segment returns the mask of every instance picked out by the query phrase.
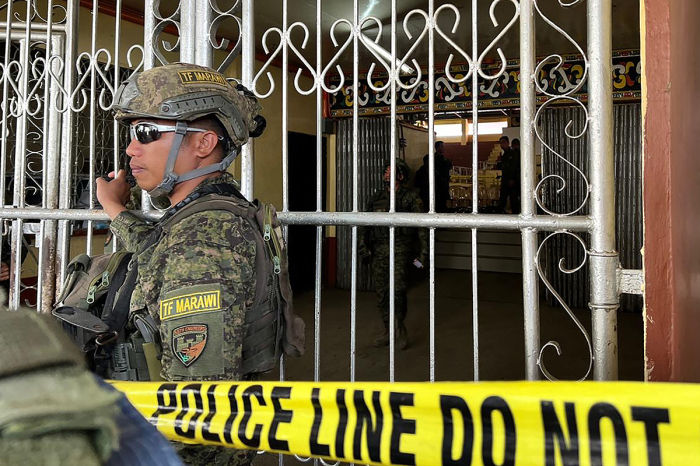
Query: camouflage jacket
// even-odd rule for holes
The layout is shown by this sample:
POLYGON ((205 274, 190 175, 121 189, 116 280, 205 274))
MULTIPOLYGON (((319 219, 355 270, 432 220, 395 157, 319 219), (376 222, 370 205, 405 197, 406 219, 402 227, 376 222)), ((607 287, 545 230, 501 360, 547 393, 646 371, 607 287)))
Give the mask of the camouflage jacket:
MULTIPOLYGON (((395 201, 395 212, 408 212, 421 213, 422 211, 420 199, 415 191, 402 185, 396 190, 395 201)), ((403 227, 399 227, 395 229, 396 241, 403 243, 410 243, 416 238, 416 232, 420 242, 421 254, 426 255, 428 250, 427 230, 423 228, 418 229, 403 227)), ((389 242, 389 227, 366 227, 360 229, 360 243, 370 243, 365 245, 370 248, 374 242, 389 242)), ((367 204, 367 211, 372 212, 389 212, 390 208, 390 192, 385 188, 381 188, 374 193, 367 204)))
MULTIPOLYGON (((241 378, 243 328, 246 308, 252 305, 256 287, 255 259, 256 251, 253 227, 245 220, 225 211, 207 211, 192 214, 175 223, 167 233, 127 212, 120 213, 111 224, 111 229, 130 251, 137 251, 133 260, 138 262, 138 279, 130 302, 130 313, 148 311, 159 325, 162 348, 162 377, 168 380, 235 380, 241 378), (154 244, 141 251, 140 245, 149 239, 149 235, 159 235, 154 244)), ((233 177, 227 172, 220 176, 204 180, 193 192, 211 184, 234 183, 233 177)))

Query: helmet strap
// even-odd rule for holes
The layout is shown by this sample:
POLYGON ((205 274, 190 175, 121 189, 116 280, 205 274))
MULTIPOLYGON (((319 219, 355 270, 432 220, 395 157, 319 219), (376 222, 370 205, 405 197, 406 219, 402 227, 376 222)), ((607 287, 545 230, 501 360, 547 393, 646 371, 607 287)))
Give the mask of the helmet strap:
POLYGON ((148 193, 152 197, 158 197, 170 194, 174 188, 176 184, 219 171, 225 171, 231 164, 240 152, 240 147, 235 146, 224 159, 217 163, 193 170, 181 175, 174 174, 174 168, 185 133, 186 134, 188 126, 186 122, 182 121, 178 121, 176 125, 175 137, 170 150, 163 179, 159 185, 148 193))
POLYGON ((240 148, 238 146, 234 146, 233 150, 220 162, 193 170, 184 174, 179 176, 178 182, 186 181, 204 175, 220 171, 225 171, 231 164, 240 152, 240 148))
POLYGON ((187 131, 188 126, 186 122, 182 121, 176 121, 176 127, 175 136, 168 155, 164 177, 160 184, 147 193, 152 197, 160 197, 168 194, 173 190, 175 185, 180 181, 178 175, 174 173, 174 168, 182 142, 187 131))

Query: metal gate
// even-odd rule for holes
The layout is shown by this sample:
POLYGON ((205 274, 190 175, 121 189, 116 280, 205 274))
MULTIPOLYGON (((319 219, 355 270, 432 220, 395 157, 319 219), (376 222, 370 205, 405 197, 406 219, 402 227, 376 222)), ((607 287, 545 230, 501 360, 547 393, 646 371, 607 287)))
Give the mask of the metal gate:
MULTIPOLYGON (((320 379, 321 282, 323 225, 342 225, 351 227, 351 320, 350 381, 355 379, 357 290, 357 226, 374 225, 390 227, 392 291, 394 227, 430 228, 430 381, 435 378, 435 229, 445 227, 471 230, 472 258, 474 379, 479 380, 479 310, 477 237, 481 228, 522 232, 526 375, 532 381, 547 373, 543 359, 544 350, 555 343, 540 344, 539 289, 541 279, 583 331, 590 351, 590 370, 597 381, 617 378, 617 313, 621 293, 640 293, 641 270, 622 270, 615 245, 615 180, 611 78, 611 0, 560 1, 557 9, 575 6, 587 16, 587 50, 541 12, 538 0, 473 0, 435 6, 435 0, 424 0, 421 7, 398 15, 399 0, 370 1, 370 7, 381 3, 390 13, 386 24, 353 1, 352 14, 335 20, 329 28, 322 7, 342 2, 316 0, 315 21, 289 23, 289 0, 272 1, 282 23, 255 34, 255 0, 231 1, 223 9, 217 0, 144 1, 143 41, 125 49, 122 45, 134 36, 124 37, 123 1, 29 0, 7 2, 0 10, 0 36, 4 41, 4 62, 0 64, 2 92, 2 137, 0 143, 0 219, 12 230, 10 307, 20 306, 23 232, 35 235, 38 252, 38 310, 49 311, 79 229, 85 232, 85 249, 96 254, 95 234, 109 218, 97 207, 94 194, 94 178, 124 165, 125 134, 108 116, 115 88, 134 71, 177 60, 211 66, 232 74, 234 58, 241 61, 240 80, 264 100, 276 92, 281 93, 281 109, 266 105, 266 112, 281 112, 281 128, 267 128, 282 133, 283 201, 279 218, 287 225, 317 225, 314 342, 314 375, 320 379), (434 166, 431 158, 429 214, 395 213, 393 194, 390 214, 362 212, 358 191, 362 178, 360 147, 364 143, 359 122, 360 92, 358 81, 361 63, 370 64, 368 75, 381 68, 390 78, 380 87, 368 80, 374 91, 384 93, 391 112, 388 136, 388 152, 397 155, 397 101, 399 92, 415 90, 421 79, 405 82, 401 71, 408 65, 427 74, 429 149, 434 145, 436 66, 436 43, 448 49, 447 68, 456 59, 469 65, 462 75, 447 74, 450 85, 458 86, 470 80, 473 90, 502 78, 506 59, 498 44, 507 32, 519 30, 521 103, 522 211, 521 215, 435 214, 434 166), (537 130, 543 110, 560 103, 582 108, 583 127, 566 126, 567 139, 587 138, 589 177, 583 176, 584 196, 573 201, 574 209, 557 210, 541 196, 543 187, 568 190, 561 173, 548 173, 538 183, 534 147, 538 139, 575 172, 580 171, 537 130), (343 172, 352 192, 347 212, 325 212, 322 203, 321 152, 324 95, 339 93, 342 86, 329 85, 331 73, 352 82, 352 140, 342 142, 352 149, 352 164, 343 172), (287 138, 290 111, 289 104, 291 92, 315 96, 317 149, 317 212, 289 212, 287 138), (552 287, 539 262, 542 245, 561 235, 573 238, 589 267, 592 333, 591 337, 552 287), (535 22, 541 19, 584 56, 583 73, 568 86, 551 90, 538 79, 545 65, 563 61, 561 54, 537 60, 535 22), (454 36, 464 11, 471 11, 471 41, 459 40, 454 36), (290 68, 290 57, 302 66, 291 81, 286 71, 275 81, 269 67, 290 68), (77 22, 82 4, 91 5, 90 28, 77 22), (256 36, 265 53, 264 64, 256 70, 256 36), (479 43, 479 30, 489 28, 496 36, 487 43, 479 43), (28 202, 27 189, 33 187, 41 192, 41 202, 28 202), (587 104, 572 97, 585 84, 588 88, 587 104), (413 55, 420 47, 428 48, 425 62, 418 62, 413 55), (503 65, 495 71, 485 65, 488 55, 503 65), (398 39, 407 37, 410 45, 400 54, 398 39), (305 47, 315 28, 315 51, 305 47), (311 85, 304 88, 300 79, 302 72, 311 78, 311 85), (418 29, 407 27, 408 21, 420 20, 418 29), (324 59, 323 50, 332 50, 331 60, 324 59), (78 204, 80 191, 86 208, 78 204), (454 28, 444 28, 446 17, 454 28), (12 197, 4 194, 11 185, 12 197)), ((253 144, 246 145, 241 157, 242 191, 247 197, 253 197, 253 144)), ((474 139, 473 173, 478 174, 479 92, 472 92, 474 139)), ((395 335, 391 327, 389 379, 394 381, 395 335)), ((143 214, 154 219, 158 215, 144 197, 143 214)), ((478 212, 478 182, 473 181, 473 212, 478 212)), ((559 260, 561 272, 577 270, 559 260)))

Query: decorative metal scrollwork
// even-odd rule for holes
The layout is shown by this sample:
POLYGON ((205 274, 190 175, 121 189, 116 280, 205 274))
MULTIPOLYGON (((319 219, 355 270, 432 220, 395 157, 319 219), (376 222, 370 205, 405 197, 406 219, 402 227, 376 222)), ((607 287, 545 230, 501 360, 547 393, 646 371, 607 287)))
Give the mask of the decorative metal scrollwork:
POLYGON ((557 194, 562 192, 567 186, 566 180, 560 174, 551 174, 543 176, 537 185, 534 193, 536 202, 541 209, 550 215, 561 217, 572 215, 580 211, 586 204, 588 200, 590 191, 590 185, 586 176, 582 170, 568 160, 545 141, 540 131, 539 121, 542 114, 550 105, 564 101, 569 102, 582 108, 585 116, 585 123, 583 128, 577 133, 572 133, 573 121, 569 121, 565 129, 565 135, 570 139, 579 139, 586 133, 588 125, 588 114, 586 106, 578 100, 571 97, 559 97, 550 99, 539 108, 535 116, 534 123, 535 134, 545 148, 575 170, 583 180, 585 184, 585 195, 579 206, 572 211, 563 213, 554 212, 546 207, 542 198, 543 189, 550 180, 554 180, 559 181, 561 185, 557 189, 557 194))
MULTIPOLYGON (((501 62, 501 67, 498 72, 492 75, 488 75, 482 71, 482 64, 485 57, 496 45, 505 34, 510 30, 517 20, 520 14, 520 8, 517 0, 506 0, 511 2, 514 5, 515 9, 513 16, 509 22, 484 50, 478 58, 477 60, 476 67, 479 74, 483 79, 490 80, 495 80, 505 73, 507 62, 505 55, 500 47, 496 49, 501 62)), ((489 11, 490 18, 494 27, 498 27, 499 24, 495 16, 495 7, 503 0, 494 0, 491 5, 489 11)))
POLYGON ((157 22, 152 34, 153 52, 155 56, 161 64, 169 64, 160 48, 159 43, 162 43, 163 49, 168 52, 172 52, 179 51, 180 41, 180 16, 181 8, 179 2, 176 10, 169 16, 163 15, 160 10, 160 6, 161 0, 154 0, 152 15, 156 18, 157 22), (177 39, 174 45, 169 42, 165 40, 159 41, 159 37, 170 24, 177 29, 177 39))
MULTIPOLYGON (((535 265, 538 273, 541 279, 549 291, 561 305, 576 325, 585 338, 589 354, 589 363, 587 371, 578 381, 582 381, 586 379, 590 373, 593 365, 594 359, 591 340, 589 334, 564 300, 547 278, 540 263, 540 257, 543 247, 549 240, 558 235, 567 235, 576 239, 581 246, 584 252, 584 257, 580 264, 573 268, 566 268, 564 258, 560 258, 558 262, 558 268, 562 273, 571 274, 581 270, 587 261, 588 251, 585 244, 581 238, 570 231, 563 230, 551 233, 543 240, 539 247, 535 256, 535 265)), ((558 356, 562 355, 561 346, 557 341, 548 341, 540 350, 537 364, 544 375, 549 380, 554 381, 559 380, 551 374, 546 367, 544 361, 544 352, 546 348, 553 347, 556 351, 558 356)))
MULTIPOLYGON (((534 6, 537 12, 544 21, 559 33, 576 48, 584 60, 584 68, 582 73, 578 78, 578 83, 570 83, 565 74, 561 68, 564 62, 564 58, 558 54, 553 54, 546 57, 539 63, 535 69, 535 84, 537 91, 550 97, 557 97, 570 96, 579 91, 586 81, 589 66, 589 62, 586 55, 583 50, 575 40, 566 32, 545 15, 542 12, 539 7, 539 0, 533 0, 534 6), (543 68, 556 60, 557 64, 550 70, 549 74, 552 79, 556 79, 557 73, 565 81, 565 85, 559 89, 560 93, 556 94, 547 90, 548 84, 545 78, 541 82, 539 77, 543 74, 543 68)), ((569 2, 559 0, 560 5, 567 8, 574 6, 582 2, 582 0, 573 0, 569 2)))
POLYGON ((438 18, 444 11, 449 10, 453 12, 455 16, 455 20, 450 33, 455 34, 461 20, 461 16, 457 7, 451 4, 446 4, 441 6, 435 11, 433 23, 436 32, 453 48, 458 51, 461 56, 469 63, 469 70, 467 74, 460 78, 454 77, 451 73, 451 68, 454 58, 454 53, 449 54, 445 67, 445 73, 449 81, 456 84, 460 84, 467 81, 471 76, 474 70, 474 64, 469 54, 466 52, 449 37, 440 27, 438 23, 438 18))
POLYGON ((239 33, 236 41, 234 45, 222 62, 217 68, 218 71, 223 72, 229 67, 234 60, 240 53, 242 42, 242 23, 240 17, 235 14, 240 12, 241 5, 241 1, 237 0, 229 9, 225 11, 220 8, 217 0, 209 0, 210 6, 214 14, 213 20, 209 28, 209 42, 214 50, 226 50, 231 42, 227 39, 222 39, 218 42, 216 34, 223 22, 228 19, 232 19, 237 23, 239 33))

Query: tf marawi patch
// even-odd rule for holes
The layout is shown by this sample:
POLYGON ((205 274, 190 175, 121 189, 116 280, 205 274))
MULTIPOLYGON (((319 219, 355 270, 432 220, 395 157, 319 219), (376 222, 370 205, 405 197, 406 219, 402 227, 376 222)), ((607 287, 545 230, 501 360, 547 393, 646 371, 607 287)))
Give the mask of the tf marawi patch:
POLYGON ((212 289, 211 285, 197 285, 193 286, 181 288, 174 292, 169 293, 160 300, 159 307, 160 319, 165 320, 182 317, 198 313, 209 312, 221 310, 221 291, 217 288, 212 289))
POLYGON ((208 327, 204 324, 186 324, 172 330, 172 348, 175 355, 186 368, 192 365, 202 354, 206 346, 208 338, 208 327))

